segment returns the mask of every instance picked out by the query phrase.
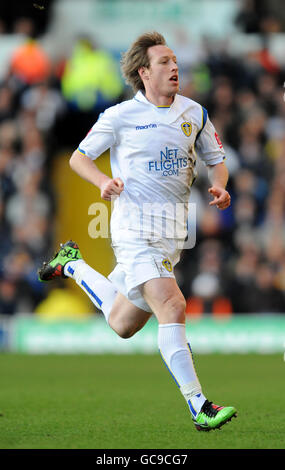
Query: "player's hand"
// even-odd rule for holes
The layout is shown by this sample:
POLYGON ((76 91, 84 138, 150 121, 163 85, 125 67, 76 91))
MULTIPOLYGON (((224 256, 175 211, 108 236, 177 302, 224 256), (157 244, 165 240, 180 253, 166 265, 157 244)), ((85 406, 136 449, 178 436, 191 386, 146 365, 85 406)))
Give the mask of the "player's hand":
POLYGON ((214 186, 212 186, 208 191, 214 198, 209 204, 210 206, 214 206, 215 204, 218 209, 223 210, 229 207, 231 202, 231 198, 229 192, 224 189, 220 187, 214 186))
POLYGON ((112 197, 118 197, 123 190, 124 189, 124 185, 123 181, 119 178, 114 178, 116 179, 109 179, 102 184, 101 189, 101 198, 104 200, 111 200, 112 197))

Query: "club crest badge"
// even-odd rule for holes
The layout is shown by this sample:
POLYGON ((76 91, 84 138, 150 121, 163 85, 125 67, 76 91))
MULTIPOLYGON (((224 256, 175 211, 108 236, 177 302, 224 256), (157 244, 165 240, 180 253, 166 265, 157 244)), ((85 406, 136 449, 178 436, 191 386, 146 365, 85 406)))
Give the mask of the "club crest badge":
POLYGON ((171 272, 172 270, 172 264, 169 259, 165 259, 162 261, 162 265, 166 268, 167 271, 171 272))
POLYGON ((192 125, 191 123, 186 121, 181 124, 181 128, 184 134, 188 137, 191 135, 192 131, 192 125))

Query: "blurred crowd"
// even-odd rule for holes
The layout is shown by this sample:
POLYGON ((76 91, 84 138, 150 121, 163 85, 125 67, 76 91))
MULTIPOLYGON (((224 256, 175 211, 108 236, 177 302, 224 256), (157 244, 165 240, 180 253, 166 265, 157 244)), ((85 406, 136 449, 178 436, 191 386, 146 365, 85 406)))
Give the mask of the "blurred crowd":
POLYGON ((202 50, 195 52, 195 63, 183 72, 184 93, 205 106, 225 148, 226 160, 230 175, 228 187, 232 198, 231 207, 221 212, 208 207, 209 200, 207 174, 204 168, 198 165, 200 176, 192 189, 191 200, 197 204, 197 242, 194 249, 185 251, 181 265, 177 269, 177 275, 182 289, 188 300, 187 309, 189 314, 200 314, 206 311, 216 314, 285 312, 285 132, 284 70, 270 54, 265 37, 260 50, 235 59, 229 54, 225 43, 218 46, 205 42, 202 50))
MULTIPOLYGON (((190 202, 197 203, 197 241, 194 248, 183 252, 182 260, 176 269, 177 280, 187 300, 187 313, 197 315, 206 312, 216 314, 285 312, 285 134, 284 69, 269 52, 265 35, 261 50, 236 57, 230 54, 226 42, 203 41, 196 47, 183 41, 176 51, 181 73, 182 93, 206 107, 224 145, 230 175, 228 188, 232 198, 232 206, 223 212, 209 207, 208 180, 205 168, 198 162, 198 178, 193 187, 190 202)), ((73 149, 103 109, 130 96, 130 89, 125 89, 118 71, 118 62, 108 51, 102 50, 87 37, 82 37, 75 41, 72 54, 60 63, 54 63, 36 39, 41 35, 35 20, 26 23, 19 21, 16 26, 0 20, 0 31, 13 32, 20 27, 25 36, 23 42, 11 56, 9 66, 0 84, 0 313, 32 312, 46 294, 45 287, 37 279, 37 269, 53 244, 54 217, 56 204, 50 176, 54 154, 62 147, 73 149)), ((240 14, 237 23, 245 25, 245 15, 240 14)))
POLYGON ((263 34, 284 32, 285 28, 285 12, 283 6, 283 0, 242 0, 240 3, 240 9, 235 19, 235 23, 239 29, 246 33, 259 33, 263 34))
MULTIPOLYGON (((47 24, 42 21, 41 31, 34 12, 39 8, 28 9, 32 14, 23 19, 20 7, 17 11, 19 16, 10 21, 9 8, 2 17, 0 7, 0 43, 1 32, 21 35, 23 41, 11 54, 8 65, 0 84, 0 314, 28 313, 33 311, 47 296, 46 286, 39 282, 37 276, 37 269, 52 252, 56 206, 56 200, 51 181, 51 175, 53 158, 63 149, 73 151, 103 110, 121 100, 123 93, 123 85, 119 70, 119 65, 110 52, 100 49, 92 39, 83 35, 76 38, 69 56, 55 63, 41 44, 40 38, 47 24)), ((40 2, 39 7, 46 2, 40 2)))

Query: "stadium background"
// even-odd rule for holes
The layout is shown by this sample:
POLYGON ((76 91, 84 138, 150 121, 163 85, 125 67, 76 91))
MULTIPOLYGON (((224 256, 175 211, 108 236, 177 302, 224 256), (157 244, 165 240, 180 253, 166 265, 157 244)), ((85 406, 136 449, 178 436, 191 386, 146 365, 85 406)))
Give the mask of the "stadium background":
MULTIPOLYGON (((99 191, 83 181, 69 169, 68 159, 103 109, 133 95, 124 85, 119 72, 120 54, 140 32, 155 29, 164 34, 170 47, 176 51, 181 75, 181 92, 205 106, 224 144, 230 176, 228 187, 232 197, 232 206, 221 213, 209 207, 207 174, 202 165, 198 165, 199 177, 193 188, 190 201, 197 203, 197 243, 193 249, 185 251, 176 272, 178 282, 187 300, 187 313, 198 351, 225 350, 241 351, 247 348, 264 352, 284 351, 285 273, 285 237, 284 224, 285 188, 284 15, 279 1, 196 0, 188 1, 88 1, 56 0, 37 3, 12 1, 0 7, 0 276, 1 347, 29 351, 78 350, 103 351, 143 343, 142 350, 156 349, 154 329, 126 342, 109 337, 101 316, 77 286, 69 280, 46 285, 37 281, 37 267, 63 242, 71 238, 77 241, 88 263, 106 276, 112 269, 115 261, 108 239, 93 239, 87 230, 94 216, 91 204, 100 200, 99 191), (228 349, 221 331, 228 337, 228 349), (52 318, 54 323, 41 323, 52 318)), ((108 153, 97 161, 103 171, 110 172, 108 153)))
MULTIPOLYGON (((0 449, 284 449, 284 410, 285 288, 284 200, 285 196, 285 129, 284 74, 285 15, 282 0, 139 0, 56 0, 0 2, 0 369, 1 373, 0 408, 0 449), (57 250, 58 243, 72 238, 77 241, 87 262, 106 275, 115 264, 109 240, 91 238, 88 229, 95 216, 93 202, 100 201, 99 191, 83 181, 69 169, 68 159, 104 107, 131 96, 131 91, 122 84, 118 66, 120 55, 140 33, 153 29, 160 31, 177 54, 181 77, 181 92, 205 105, 226 149, 232 207, 222 213, 209 208, 208 185, 205 169, 199 164, 199 176, 189 201, 197 203, 197 242, 194 248, 185 252, 175 273, 187 300, 187 331, 204 392, 216 403, 232 404, 238 408, 238 418, 219 433, 196 433, 185 405, 157 352, 157 322, 151 321, 133 338, 124 341, 115 335, 79 288, 69 280, 48 284, 39 283, 36 272, 41 262, 57 250)), ((102 170, 110 171, 107 153, 98 160, 102 170)), ((208 456, 202 453, 199 464, 208 456)))

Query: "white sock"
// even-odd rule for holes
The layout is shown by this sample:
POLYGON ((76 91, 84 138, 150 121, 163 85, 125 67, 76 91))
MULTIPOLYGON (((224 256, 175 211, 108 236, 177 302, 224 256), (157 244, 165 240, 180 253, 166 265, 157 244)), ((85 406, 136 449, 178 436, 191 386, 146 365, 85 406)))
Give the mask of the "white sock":
POLYGON ((89 266, 84 260, 80 259, 80 260, 68 262, 64 267, 64 274, 69 277, 73 278, 76 282, 89 297, 96 307, 102 311, 105 317, 107 322, 117 293, 118 291, 110 281, 102 275, 89 266))
POLYGON ((158 341, 158 346, 162 357, 166 365, 184 397, 189 406, 190 411, 193 417, 196 417, 206 399, 202 392, 200 383, 197 376, 194 365, 190 346, 187 342, 186 336, 185 325, 177 323, 171 324, 159 324, 158 341))

